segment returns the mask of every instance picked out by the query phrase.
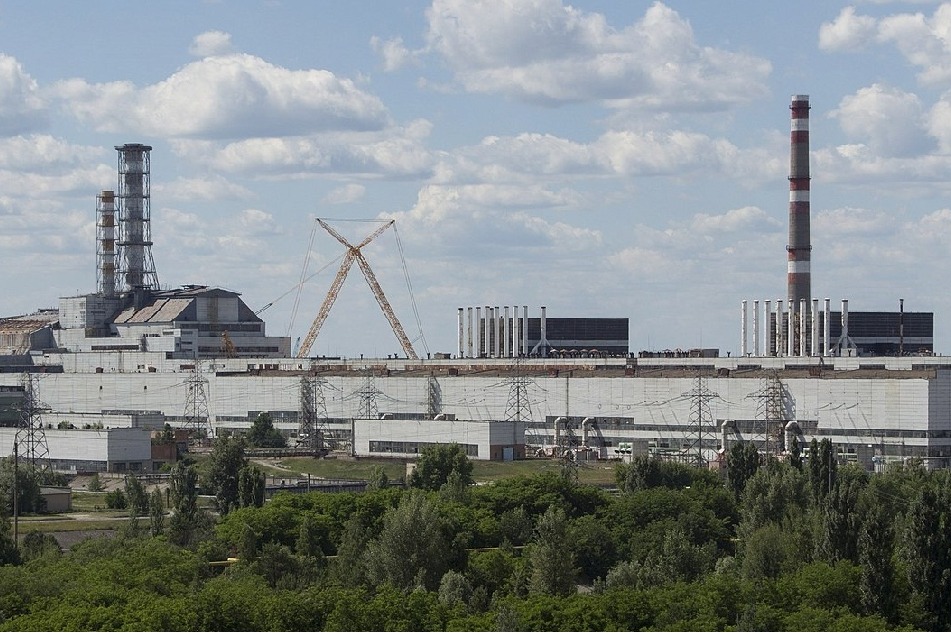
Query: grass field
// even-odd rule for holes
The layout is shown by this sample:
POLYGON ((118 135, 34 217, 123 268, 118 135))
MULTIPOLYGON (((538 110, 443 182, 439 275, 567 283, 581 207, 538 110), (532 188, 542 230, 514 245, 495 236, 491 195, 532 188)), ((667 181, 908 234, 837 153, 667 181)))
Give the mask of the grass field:
MULTIPOLYGON (((270 475, 291 477, 309 474, 313 476, 331 479, 366 479, 375 467, 381 466, 391 480, 404 478, 406 470, 406 460, 362 459, 340 459, 285 458, 272 464, 263 465, 264 470, 270 475)), ((473 477, 476 482, 490 482, 503 478, 545 472, 561 472, 561 462, 553 460, 521 460, 523 461, 503 462, 473 461, 473 477)), ((614 462, 594 462, 587 466, 580 466, 578 470, 579 481, 587 484, 608 485, 614 483, 614 462)))

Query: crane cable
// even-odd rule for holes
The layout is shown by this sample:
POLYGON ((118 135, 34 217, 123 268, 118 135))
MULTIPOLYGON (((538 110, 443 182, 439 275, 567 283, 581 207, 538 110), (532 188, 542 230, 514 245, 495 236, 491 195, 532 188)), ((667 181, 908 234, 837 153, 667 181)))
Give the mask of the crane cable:
POLYGON ((396 224, 394 222, 393 227, 394 236, 395 235, 404 275, 411 302, 412 308, 416 322, 419 335, 417 339, 422 341, 423 347, 428 354, 430 351, 424 336, 420 317, 412 287, 411 281, 404 253, 404 249, 397 230, 396 224))
POLYGON ((286 335, 289 336, 296 318, 299 306, 304 281, 308 268, 311 254, 315 240, 318 225, 315 220, 313 224, 308 247, 305 253, 304 263, 301 270, 300 279, 297 287, 297 291, 291 313, 286 335))

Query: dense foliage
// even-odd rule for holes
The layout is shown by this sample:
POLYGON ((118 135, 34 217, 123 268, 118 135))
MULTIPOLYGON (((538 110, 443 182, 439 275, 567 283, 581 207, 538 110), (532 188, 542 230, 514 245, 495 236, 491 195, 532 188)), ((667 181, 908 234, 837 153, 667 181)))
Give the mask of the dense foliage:
MULTIPOLYGON (((455 453, 433 454, 435 469, 409 489, 378 486, 363 494, 280 494, 262 506, 254 505, 256 475, 236 459, 234 502, 216 522, 195 506, 196 472, 180 464, 172 474, 171 514, 163 517, 161 496, 143 501, 150 523, 113 540, 89 540, 64 553, 40 533, 28 535, 17 554, 8 543, 0 572, 0 622, 5 630, 175 630, 179 631, 452 630, 794 630, 799 631, 915 629, 948 630, 951 621, 951 474, 905 465, 871 476, 846 466, 830 467, 835 459, 816 446, 822 465, 761 462, 746 449, 737 450, 731 479, 682 465, 638 459, 617 468, 618 493, 612 493, 554 474, 509 478, 490 485, 458 488, 470 473, 455 453)), ((237 446, 221 446, 222 463, 237 458, 237 446)))

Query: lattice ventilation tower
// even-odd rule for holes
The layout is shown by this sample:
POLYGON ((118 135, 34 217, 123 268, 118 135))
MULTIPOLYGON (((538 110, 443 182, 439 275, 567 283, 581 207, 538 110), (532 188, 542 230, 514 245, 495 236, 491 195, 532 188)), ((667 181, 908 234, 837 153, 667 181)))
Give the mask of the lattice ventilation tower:
MULTIPOLYGON (((160 286, 152 255, 150 196, 150 153, 153 147, 140 144, 126 144, 114 147, 118 153, 118 190, 115 200, 116 206, 114 210, 118 216, 118 252, 115 257, 119 270, 119 281, 125 290, 134 291, 143 289, 158 290, 160 286)), ((109 252, 101 244, 100 268, 105 267, 109 252)), ((100 223, 103 233, 107 232, 106 219, 100 214, 100 223)), ((101 204, 106 204, 105 195, 112 192, 104 192, 100 198, 101 204)))

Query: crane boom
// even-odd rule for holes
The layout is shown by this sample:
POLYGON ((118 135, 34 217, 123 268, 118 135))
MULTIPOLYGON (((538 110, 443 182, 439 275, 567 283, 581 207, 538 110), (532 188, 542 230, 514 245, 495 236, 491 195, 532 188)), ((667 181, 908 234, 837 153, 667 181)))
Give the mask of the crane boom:
POLYGON ((319 332, 331 309, 355 259, 354 253, 358 252, 350 246, 344 258, 328 293, 304 340, 301 345, 297 354, 297 358, 306 358, 319 332))
POLYGON ((385 296, 377 280, 368 263, 358 250, 355 256, 357 263, 363 273, 365 278, 370 286, 377 301, 388 320, 394 333, 399 341, 407 357, 413 359, 418 359, 418 356, 403 329, 391 306, 385 296))
POLYGON ((344 259, 318 313, 297 353, 297 358, 303 358, 308 356, 315 340, 334 303, 343 284, 355 260, 356 261, 399 342, 408 358, 415 359, 419 358, 395 314, 369 264, 360 250, 394 224, 395 220, 390 220, 375 229, 356 245, 352 244, 332 227, 318 217, 316 222, 347 249, 344 259))

